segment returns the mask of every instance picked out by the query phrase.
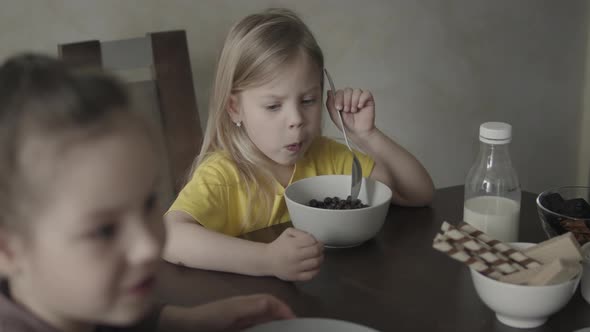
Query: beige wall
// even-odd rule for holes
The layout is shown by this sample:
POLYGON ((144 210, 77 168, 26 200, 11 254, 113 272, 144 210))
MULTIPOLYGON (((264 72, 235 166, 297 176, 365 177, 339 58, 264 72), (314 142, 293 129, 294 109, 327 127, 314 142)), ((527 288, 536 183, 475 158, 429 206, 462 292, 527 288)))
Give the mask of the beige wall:
MULTIPOLYGON (((152 31, 184 28, 188 33, 199 106, 204 115, 216 58, 230 24, 248 13, 270 6, 287 6, 299 12, 315 34, 325 53, 327 64, 339 86, 350 85, 371 89, 376 97, 378 126, 413 152, 429 169, 438 188, 462 183, 477 151, 477 130, 481 122, 495 120, 510 122, 514 127, 513 158, 525 190, 539 191, 551 186, 578 183, 585 157, 581 153, 585 148, 580 146, 584 64, 586 57, 586 1, 488 0, 323 1, 311 0, 285 1, 257 0, 250 1, 112 0, 95 1, 83 0, 0 0, 0 54, 2 58, 18 51, 31 50, 56 53, 56 44, 91 39, 109 40, 140 36, 152 31)), ((327 135, 338 135, 333 126, 326 120, 327 135)))
MULTIPOLYGON (((586 45, 586 57, 585 80, 583 95, 583 107, 581 116, 579 140, 580 144, 578 155, 579 155, 578 166, 578 184, 583 185, 590 185, 590 30, 588 30, 586 45)), ((587 9, 587 16, 590 10, 590 5, 587 9)))
POLYGON ((578 184, 587 186, 590 185, 590 93, 588 83, 586 81, 584 105, 584 109, 583 116, 581 124, 579 157, 578 166, 579 164, 578 175, 578 184))

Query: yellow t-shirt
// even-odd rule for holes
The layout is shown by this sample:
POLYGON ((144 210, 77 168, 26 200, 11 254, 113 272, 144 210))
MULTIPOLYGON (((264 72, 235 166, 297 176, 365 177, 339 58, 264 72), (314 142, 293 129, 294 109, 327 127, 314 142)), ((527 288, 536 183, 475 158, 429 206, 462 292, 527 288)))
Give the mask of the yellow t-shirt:
MULTIPOLYGON (((182 211, 190 215, 205 227, 228 235, 235 236, 290 220, 283 194, 285 189, 277 182, 278 191, 275 196, 271 213, 269 220, 250 220, 247 226, 242 222, 247 212, 247 190, 244 182, 240 177, 234 162, 224 152, 217 152, 208 157, 196 170, 191 179, 181 191, 170 209, 182 211)), ((330 139, 325 137, 318 137, 312 144, 304 156, 296 164, 289 184, 301 179, 320 175, 343 174, 351 174, 352 156, 346 146, 330 139)), ((371 174, 375 162, 369 157, 355 150, 355 153, 361 164, 364 178, 371 174)), ((255 203, 254 209, 258 208, 255 203)))

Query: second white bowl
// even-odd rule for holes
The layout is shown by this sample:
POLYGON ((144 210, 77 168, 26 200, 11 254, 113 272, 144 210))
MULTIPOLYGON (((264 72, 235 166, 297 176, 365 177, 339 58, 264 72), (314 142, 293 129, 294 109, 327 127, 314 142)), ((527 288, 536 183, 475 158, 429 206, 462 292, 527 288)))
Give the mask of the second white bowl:
MULTIPOLYGON (((519 285, 501 282, 483 275, 475 270, 471 269, 471 274, 476 291, 483 302, 496 313, 497 319, 506 325, 519 328, 531 328, 539 326, 545 323, 549 316, 563 308, 569 301, 573 295, 580 281, 581 273, 575 278, 559 284, 542 286, 535 286, 519 285)), ((532 243, 511 243, 510 245, 517 249, 524 249, 533 245, 532 243)))

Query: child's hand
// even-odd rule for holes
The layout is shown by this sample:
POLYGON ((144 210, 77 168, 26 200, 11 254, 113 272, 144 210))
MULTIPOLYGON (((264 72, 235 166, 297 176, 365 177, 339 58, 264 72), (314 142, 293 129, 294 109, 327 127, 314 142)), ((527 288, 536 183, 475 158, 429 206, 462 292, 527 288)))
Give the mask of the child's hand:
POLYGON ((257 295, 235 297, 214 302, 205 305, 210 313, 208 317, 209 322, 213 325, 211 331, 238 331, 259 324, 275 320, 295 318, 295 316, 288 306, 276 298, 270 295, 261 294, 257 295))
POLYGON ((312 235, 294 228, 288 228, 275 240, 267 246, 267 252, 271 266, 271 270, 274 275, 283 280, 296 281, 304 281, 312 279, 319 271, 323 258, 323 244, 319 243, 312 235))
POLYGON ((358 89, 346 88, 343 90, 337 90, 335 96, 329 89, 326 104, 329 113, 332 120, 341 131, 338 110, 342 110, 342 115, 344 124, 348 133, 354 137, 363 137, 371 133, 375 128, 375 105, 373 97, 370 91, 358 89))
POLYGON ((195 307, 165 307, 161 313, 159 331, 199 331, 208 332, 221 331, 225 332, 234 331, 238 331, 259 324, 275 320, 295 318, 295 315, 287 305, 273 296, 264 294, 259 294, 255 295, 233 297, 209 303, 195 307))

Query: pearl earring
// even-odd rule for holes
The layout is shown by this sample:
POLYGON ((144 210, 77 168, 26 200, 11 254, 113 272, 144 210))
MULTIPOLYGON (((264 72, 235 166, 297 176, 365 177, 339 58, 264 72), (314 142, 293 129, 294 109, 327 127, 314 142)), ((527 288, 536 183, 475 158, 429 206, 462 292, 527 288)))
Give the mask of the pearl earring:
POLYGON ((236 121, 236 125, 237 127, 241 127, 242 124, 241 121, 238 121, 237 123, 236 121))

